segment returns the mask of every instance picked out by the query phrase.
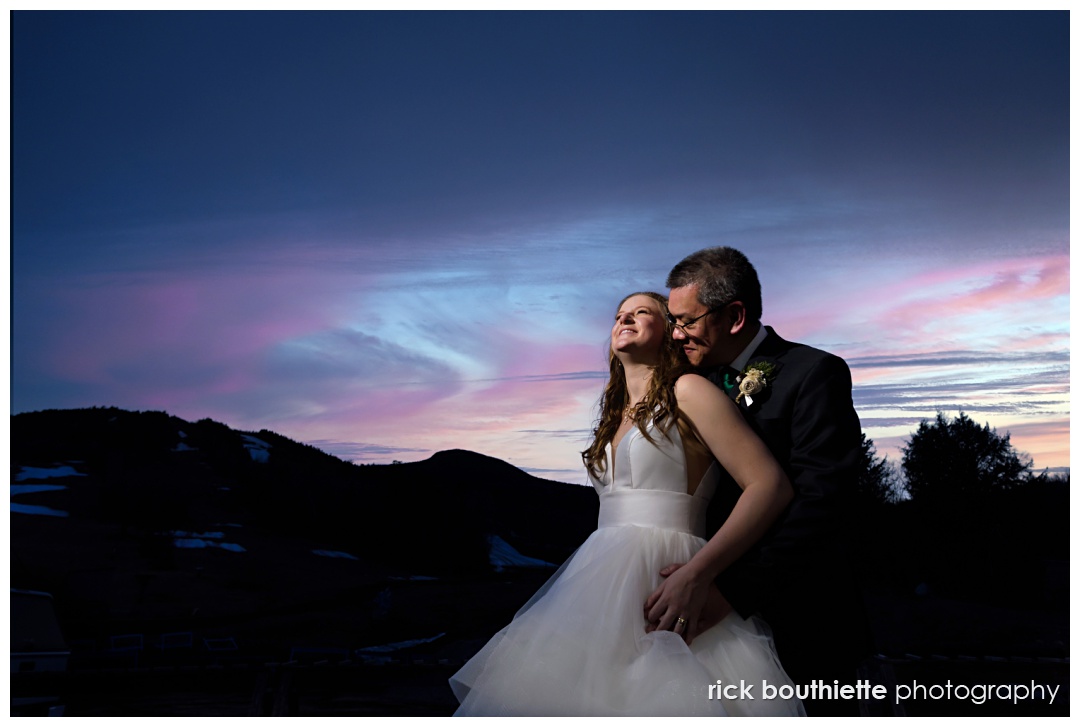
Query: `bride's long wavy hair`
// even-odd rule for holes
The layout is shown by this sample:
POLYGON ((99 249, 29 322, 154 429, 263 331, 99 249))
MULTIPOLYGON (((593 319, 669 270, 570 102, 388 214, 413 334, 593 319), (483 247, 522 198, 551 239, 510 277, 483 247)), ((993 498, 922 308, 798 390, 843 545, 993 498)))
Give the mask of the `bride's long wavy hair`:
MULTIPOLYGON (((692 370, 681 347, 671 336, 672 326, 668 319, 667 298, 659 293, 646 291, 632 293, 621 300, 616 310, 631 297, 642 295, 657 301, 666 328, 658 359, 645 395, 631 413, 631 417, 642 434, 651 442, 652 438, 646 430, 649 420, 654 421, 661 432, 667 437, 671 426, 676 425, 684 436, 691 435, 686 441, 690 443, 699 441, 693 429, 680 413, 673 388, 679 376, 692 370)), ((625 409, 629 403, 625 371, 621 361, 609 346, 609 378, 600 401, 600 414, 590 446, 581 453, 585 466, 594 477, 599 478, 607 467, 605 452, 607 445, 612 442, 623 420, 625 409)))

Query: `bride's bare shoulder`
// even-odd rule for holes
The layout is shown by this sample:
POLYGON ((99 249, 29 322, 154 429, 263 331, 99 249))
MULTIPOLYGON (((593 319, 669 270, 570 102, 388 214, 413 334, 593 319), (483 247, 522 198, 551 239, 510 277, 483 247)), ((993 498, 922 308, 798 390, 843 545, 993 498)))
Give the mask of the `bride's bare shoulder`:
POLYGON ((676 381, 675 388, 676 398, 680 408, 693 417, 697 414, 712 411, 721 411, 732 401, 721 389, 706 378, 697 373, 688 373, 683 375, 676 381))
POLYGON ((696 373, 685 373, 678 378, 675 384, 675 389, 678 396, 684 393, 691 395, 702 393, 718 392, 717 387, 705 377, 696 373))

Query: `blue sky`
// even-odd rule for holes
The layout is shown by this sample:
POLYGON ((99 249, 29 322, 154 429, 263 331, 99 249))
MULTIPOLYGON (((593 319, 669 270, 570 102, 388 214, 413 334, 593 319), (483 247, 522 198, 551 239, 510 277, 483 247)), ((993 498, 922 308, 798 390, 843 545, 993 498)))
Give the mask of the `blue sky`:
POLYGON ((891 459, 922 418, 962 411, 1005 432, 1043 468, 1069 464, 1069 25, 1067 13, 907 12, 536 12, 532 13, 14 12, 11 19, 12 411, 96 405, 165 410, 190 420, 209 416, 242 429, 268 428, 355 461, 412 460, 449 448, 474 449, 548 476, 575 482, 603 380, 608 323, 620 296, 637 289, 662 289, 667 270, 685 254, 714 243, 738 246, 755 262, 765 287, 765 320, 785 337, 827 348, 850 361, 863 429, 891 459))

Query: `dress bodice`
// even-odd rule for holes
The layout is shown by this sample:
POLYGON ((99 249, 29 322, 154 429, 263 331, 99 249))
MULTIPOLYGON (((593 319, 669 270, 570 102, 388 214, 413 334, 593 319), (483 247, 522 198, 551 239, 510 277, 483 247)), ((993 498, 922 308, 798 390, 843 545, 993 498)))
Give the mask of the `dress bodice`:
POLYGON ((651 421, 647 426, 652 441, 646 438, 636 426, 625 435, 615 450, 614 462, 610 443, 606 449, 607 467, 600 479, 589 477, 600 498, 599 528, 632 525, 670 529, 704 537, 706 509, 720 479, 719 466, 714 461, 691 496, 688 492, 686 457, 680 433, 675 425, 666 433, 660 432, 651 421))

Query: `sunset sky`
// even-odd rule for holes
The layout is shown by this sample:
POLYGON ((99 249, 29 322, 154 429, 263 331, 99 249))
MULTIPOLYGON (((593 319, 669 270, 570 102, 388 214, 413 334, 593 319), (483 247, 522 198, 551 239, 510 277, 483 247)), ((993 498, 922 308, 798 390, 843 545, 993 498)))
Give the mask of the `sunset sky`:
POLYGON ((267 428, 358 463, 424 459, 440 449, 465 448, 498 457, 541 476, 582 484, 579 451, 586 446, 606 372, 607 337, 615 306, 626 292, 663 288, 667 272, 683 255, 712 244, 730 244, 748 253, 763 280, 766 322, 784 336, 841 354, 853 368, 855 404, 866 433, 891 460, 921 419, 962 411, 1004 433, 1042 469, 1069 466, 1069 13, 742 13, 537 12, 533 13, 14 12, 11 17, 12 412, 101 405, 160 410, 191 420, 209 417, 245 431, 267 428))

